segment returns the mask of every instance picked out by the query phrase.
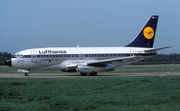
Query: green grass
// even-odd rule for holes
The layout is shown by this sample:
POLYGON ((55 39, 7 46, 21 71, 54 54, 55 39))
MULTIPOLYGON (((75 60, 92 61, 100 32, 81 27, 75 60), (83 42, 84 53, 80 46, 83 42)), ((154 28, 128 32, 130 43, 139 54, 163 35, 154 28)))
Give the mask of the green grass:
MULTIPOLYGON (((31 110, 36 111, 75 111, 130 111, 128 110, 135 111, 178 111, 180 108, 180 76, 148 76, 144 77, 116 76, 96 76, 92 77, 90 76, 84 77, 78 76, 73 78, 45 78, 47 79, 39 78, 0 78, 0 111, 20 111, 18 110, 27 111, 31 110)), ((136 72, 134 73, 155 72, 180 72, 180 65, 142 65, 140 66, 132 65, 120 67, 111 73, 129 73, 136 72)), ((17 73, 17 69, 6 67, 0 67, 0 74, 17 73)), ((38 71, 35 73, 61 73, 58 71, 38 71)))
POLYGON ((169 64, 167 65, 127 65, 120 67, 116 68, 115 72, 114 70, 113 72, 120 73, 138 73, 153 72, 180 72, 180 65, 173 65, 169 64))
POLYGON ((178 111, 180 108, 180 76, 168 76, 160 77, 162 76, 142 77, 93 77, 87 76, 89 77, 64 78, 57 78, 49 79, 51 78, 43 79, 37 78, 35 79, 31 78, 22 79, 4 78, 0 78, 0 111, 27 111, 31 110, 36 111, 58 111, 107 111, 144 111, 178 111))
POLYGON ((16 72, 17 74, 17 69, 12 68, 7 66, 0 66, 0 74, 4 74, 5 72, 5 74, 10 73, 15 73, 16 72))

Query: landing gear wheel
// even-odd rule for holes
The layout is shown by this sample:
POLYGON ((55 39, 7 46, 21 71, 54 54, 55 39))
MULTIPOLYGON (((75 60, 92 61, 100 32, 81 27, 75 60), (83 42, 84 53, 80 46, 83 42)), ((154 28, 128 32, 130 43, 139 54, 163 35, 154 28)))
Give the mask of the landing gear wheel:
POLYGON ((81 76, 86 76, 88 74, 86 73, 81 73, 80 72, 81 76))
POLYGON ((25 73, 25 76, 29 76, 29 73, 25 73))
POLYGON ((94 73, 90 73, 91 76, 97 76, 97 72, 92 72, 94 73))

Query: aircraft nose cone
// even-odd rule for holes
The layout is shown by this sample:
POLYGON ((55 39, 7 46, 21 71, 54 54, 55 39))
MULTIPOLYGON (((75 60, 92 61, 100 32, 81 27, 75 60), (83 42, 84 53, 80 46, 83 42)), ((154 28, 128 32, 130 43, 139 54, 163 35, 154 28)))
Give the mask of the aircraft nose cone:
POLYGON ((11 59, 8 59, 4 61, 4 64, 10 66, 11 67, 12 66, 12 62, 11 59))

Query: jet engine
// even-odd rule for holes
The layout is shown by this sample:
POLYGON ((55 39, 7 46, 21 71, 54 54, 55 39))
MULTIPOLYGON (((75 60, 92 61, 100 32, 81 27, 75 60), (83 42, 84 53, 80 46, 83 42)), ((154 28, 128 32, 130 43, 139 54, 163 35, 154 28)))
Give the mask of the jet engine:
POLYGON ((60 66, 60 70, 66 72, 76 72, 76 65, 78 64, 73 64, 68 61, 65 61, 61 63, 60 66))
POLYGON ((103 66, 99 66, 85 65, 78 65, 76 66, 76 70, 77 72, 86 73, 99 72, 110 71, 115 70, 115 65, 111 64, 108 64, 103 66))

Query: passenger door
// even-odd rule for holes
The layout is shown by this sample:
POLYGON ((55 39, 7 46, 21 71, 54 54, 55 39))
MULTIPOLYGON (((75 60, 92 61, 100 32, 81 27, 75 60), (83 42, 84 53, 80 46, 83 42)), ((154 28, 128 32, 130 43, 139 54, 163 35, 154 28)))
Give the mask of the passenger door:
POLYGON ((31 53, 31 61, 33 62, 37 62, 37 54, 36 50, 32 50, 31 53))

